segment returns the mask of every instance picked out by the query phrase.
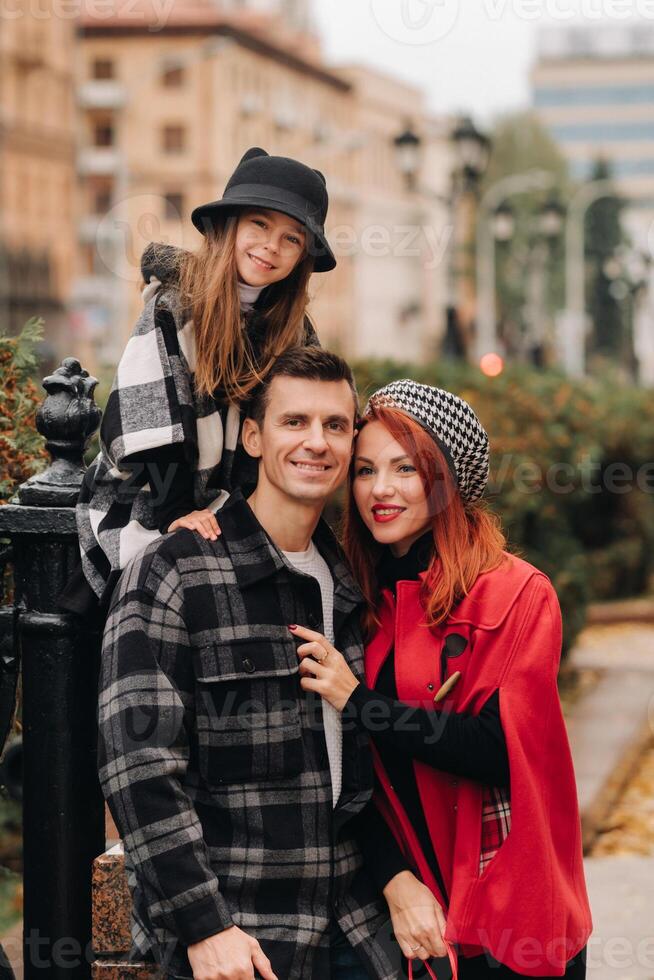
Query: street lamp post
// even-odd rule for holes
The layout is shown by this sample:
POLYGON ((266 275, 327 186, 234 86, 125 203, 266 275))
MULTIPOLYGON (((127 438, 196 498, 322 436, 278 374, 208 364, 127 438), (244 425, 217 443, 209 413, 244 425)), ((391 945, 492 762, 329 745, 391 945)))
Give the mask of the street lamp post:
MULTIPOLYGON (((587 321, 585 295, 585 244, 584 221, 587 210, 593 203, 616 192, 614 182, 609 179, 601 179, 582 186, 569 203, 565 220, 565 309, 556 317, 556 328, 560 359, 569 377, 583 377, 585 370, 585 341, 587 321)), ((488 190, 480 202, 477 244, 477 282, 479 305, 476 357, 478 361, 486 354, 494 352, 497 344, 496 325, 495 273, 495 240, 506 241, 511 237, 513 230, 513 216, 507 200, 510 196, 536 189, 545 189, 553 184, 553 175, 543 171, 535 170, 524 174, 510 176, 499 181, 488 190)), ((541 213, 540 228, 542 234, 550 238, 559 234, 564 218, 564 210, 557 201, 550 199, 541 213)))
MULTIPOLYGON (((546 332, 548 268, 554 242, 562 232, 565 209, 553 192, 545 201, 531 225, 525 262, 525 304, 524 308, 525 326, 519 346, 524 354, 529 354, 536 364, 540 364, 546 332)), ((506 198, 496 208, 491 217, 491 228, 495 243, 506 244, 512 239, 515 231, 514 211, 506 198)))
POLYGON ((408 126, 393 140, 396 153, 396 159, 399 171, 403 176, 408 189, 414 191, 416 184, 416 176, 418 169, 422 139, 408 126))
POLYGON ((453 182, 453 209, 455 233, 451 252, 451 279, 456 295, 453 324, 468 358, 470 358, 478 307, 474 255, 474 245, 478 215, 480 179, 487 167, 490 154, 491 142, 486 135, 478 131, 470 119, 463 118, 453 132, 453 141, 456 148, 458 163, 453 182))
POLYGON ((644 302, 646 298, 651 262, 649 256, 638 249, 620 244, 603 264, 603 273, 610 283, 609 291, 614 300, 623 305, 623 314, 626 324, 619 356, 621 362, 631 378, 635 379, 640 373, 640 361, 638 348, 642 339, 639 335, 643 325, 642 316, 644 302))
MULTIPOLYGON (((460 347, 466 350, 467 346, 461 332, 466 327, 465 312, 460 309, 458 289, 461 279, 461 270, 457 267, 456 258, 461 242, 466 242, 469 226, 474 227, 479 181, 486 167, 490 151, 490 139, 477 129, 468 117, 460 119, 450 135, 456 154, 456 166, 452 175, 452 186, 449 196, 441 195, 419 184, 418 179, 422 141, 409 124, 393 139, 398 169, 403 175, 407 190, 447 206, 452 233, 448 241, 446 301, 447 323, 453 327, 461 341, 460 347), (469 204, 463 215, 465 201, 469 204), (455 232, 463 225, 460 235, 455 232), (467 220, 456 221, 460 217, 467 220)), ((469 306, 474 310, 476 306, 475 276, 471 276, 471 294, 469 306)))
POLYGON ((478 310, 475 358, 478 364, 485 354, 497 353, 495 259, 495 240, 493 232, 493 220, 500 206, 514 195, 540 189, 544 190, 552 186, 555 176, 547 171, 533 170, 523 174, 511 175, 498 181, 487 190, 480 202, 477 227, 477 276, 478 310))
POLYGON ((486 169, 490 155, 491 143, 490 138, 476 128, 472 120, 468 117, 463 117, 453 131, 452 139, 457 150, 459 169, 465 187, 476 192, 480 178, 486 169))
POLYGON ((566 372, 570 377, 583 377, 585 372, 585 340, 587 324, 585 297, 585 245, 584 220, 588 208, 599 199, 612 195, 615 191, 614 181, 607 179, 601 179, 583 185, 572 198, 568 207, 565 235, 566 243, 565 270, 565 284, 566 306, 557 319, 557 333, 560 356, 566 372))

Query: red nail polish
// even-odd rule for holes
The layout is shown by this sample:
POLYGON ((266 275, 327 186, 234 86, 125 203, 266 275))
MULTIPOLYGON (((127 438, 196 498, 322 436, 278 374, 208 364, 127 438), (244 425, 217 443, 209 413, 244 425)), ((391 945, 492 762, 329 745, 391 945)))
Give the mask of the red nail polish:
POLYGON ((293 624, 288 626, 289 630, 293 631, 297 629, 297 625, 293 624))

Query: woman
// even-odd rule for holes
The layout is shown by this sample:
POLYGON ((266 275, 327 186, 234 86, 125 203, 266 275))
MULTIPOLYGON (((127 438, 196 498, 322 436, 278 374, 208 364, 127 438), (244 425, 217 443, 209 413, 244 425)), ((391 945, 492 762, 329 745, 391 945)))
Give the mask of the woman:
POLYGON ((556 685, 561 645, 560 611, 552 585, 536 568, 505 552, 499 524, 480 502, 488 476, 488 437, 468 403, 446 391, 402 380, 384 387, 371 398, 355 446, 344 544, 367 602, 366 686, 357 682, 340 653, 321 636, 298 625, 292 632, 304 641, 298 648, 303 689, 315 691, 343 714, 343 720, 370 731, 378 786, 375 811, 367 812, 361 835, 364 852, 389 904, 394 933, 406 958, 427 960, 445 954, 447 944, 457 943, 460 977, 583 977, 591 922, 583 875, 579 819, 572 763, 556 685))
POLYGON ((159 535, 180 527, 193 528, 207 538, 220 533, 213 514, 234 486, 255 485, 256 467, 240 446, 240 431, 249 397, 278 355, 294 345, 319 343, 306 314, 310 274, 332 270, 336 263, 324 234, 328 197, 324 176, 301 162, 253 148, 246 152, 229 180, 222 199, 196 208, 191 219, 205 239, 198 254, 167 246, 149 245, 142 260, 145 308, 121 358, 102 423, 100 452, 86 473, 77 508, 81 563, 60 600, 64 608, 86 615, 101 615, 122 567, 159 535))

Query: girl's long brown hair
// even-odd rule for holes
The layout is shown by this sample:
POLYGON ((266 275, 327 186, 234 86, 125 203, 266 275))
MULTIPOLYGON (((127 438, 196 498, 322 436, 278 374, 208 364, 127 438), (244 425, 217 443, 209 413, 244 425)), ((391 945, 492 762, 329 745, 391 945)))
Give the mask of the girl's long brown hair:
MULTIPOLYGON (((386 407, 373 408, 366 421, 379 421, 407 453, 421 478, 430 506, 432 532, 434 540, 434 554, 423 580, 421 595, 427 626, 434 626, 444 621, 458 602, 468 593, 480 574, 495 568, 501 564, 506 543, 498 518, 482 502, 464 503, 458 491, 455 479, 441 450, 433 438, 405 412, 386 407)), ((353 495, 353 481, 356 476, 356 462, 351 467, 343 530, 343 544, 354 574, 368 603, 363 625, 369 638, 379 623, 377 612, 379 593, 377 568, 383 549, 374 539, 360 516, 353 495)))
POLYGON ((183 301, 194 323, 196 350, 195 385, 199 393, 210 396, 220 387, 228 400, 237 403, 245 401, 265 376, 277 356, 288 348, 302 344, 304 337, 309 278, 313 270, 314 259, 307 253, 285 279, 268 287, 266 304, 263 310, 267 323, 265 340, 260 363, 255 363, 244 332, 237 287, 237 274, 235 254, 236 235, 239 215, 232 214, 207 234, 198 253, 186 253, 180 268, 180 285, 183 301))

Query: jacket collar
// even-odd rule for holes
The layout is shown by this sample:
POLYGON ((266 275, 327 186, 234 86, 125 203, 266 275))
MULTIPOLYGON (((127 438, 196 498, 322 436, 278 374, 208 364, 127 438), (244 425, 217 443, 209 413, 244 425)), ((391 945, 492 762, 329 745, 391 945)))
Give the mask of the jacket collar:
POLYGON ((245 588, 275 574, 285 567, 283 557, 257 520, 251 508, 244 499, 240 490, 236 489, 230 495, 227 501, 217 514, 221 530, 220 540, 232 561, 240 588, 245 588))
MULTIPOLYGON (((246 588, 276 574, 285 569, 298 574, 287 562, 281 552, 260 524, 238 488, 233 491, 218 515, 222 533, 221 540, 233 563, 240 588, 246 588)), ((313 535, 313 541, 330 568, 334 581, 334 595, 352 607, 363 602, 363 595, 353 579, 342 552, 331 529, 325 520, 321 518, 313 535)))
MULTIPOLYGON (((481 629, 492 630, 499 627, 528 582, 533 576, 542 574, 535 567, 515 556, 505 552, 503 561, 496 569, 480 574, 470 591, 452 610, 447 621, 447 626, 466 623, 481 629)), ((420 572, 419 577, 420 586, 425 578, 426 572, 420 572)))

